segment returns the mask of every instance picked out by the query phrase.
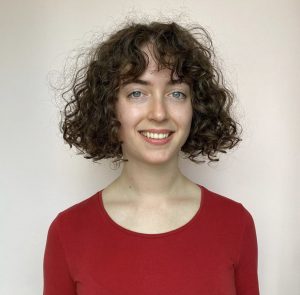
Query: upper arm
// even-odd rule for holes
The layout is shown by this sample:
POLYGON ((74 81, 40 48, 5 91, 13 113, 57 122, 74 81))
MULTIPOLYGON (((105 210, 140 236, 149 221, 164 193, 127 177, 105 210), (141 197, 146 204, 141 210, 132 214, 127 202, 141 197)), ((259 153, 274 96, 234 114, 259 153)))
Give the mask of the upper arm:
POLYGON ((237 295, 259 295, 259 288, 257 271, 258 267, 258 250, 257 239, 254 221, 250 213, 243 207, 245 213, 244 216, 244 227, 243 232, 241 238, 240 245, 239 249, 240 249, 238 262, 235 268, 235 279, 237 295))
POLYGON ((63 247, 59 234, 58 223, 56 218, 51 224, 49 228, 47 238, 45 250, 44 255, 43 267, 44 277, 44 286, 43 295, 76 295, 76 289, 75 284, 71 276, 63 247))

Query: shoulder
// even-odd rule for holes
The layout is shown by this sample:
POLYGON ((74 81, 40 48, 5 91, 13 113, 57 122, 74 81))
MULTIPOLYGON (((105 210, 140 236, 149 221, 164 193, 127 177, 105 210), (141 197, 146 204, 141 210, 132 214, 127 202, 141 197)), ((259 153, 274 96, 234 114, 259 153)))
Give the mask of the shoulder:
POLYGON ((71 228, 79 229, 88 224, 97 216, 98 210, 97 204, 98 202, 98 197, 99 193, 97 192, 91 196, 59 212, 53 220, 49 228, 54 227, 60 230, 71 228))
POLYGON ((229 197, 212 191, 202 186, 205 197, 205 205, 207 208, 207 212, 209 212, 212 216, 220 221, 227 223, 234 223, 244 225, 250 222, 254 222, 251 214, 245 207, 242 203, 236 201, 229 197))

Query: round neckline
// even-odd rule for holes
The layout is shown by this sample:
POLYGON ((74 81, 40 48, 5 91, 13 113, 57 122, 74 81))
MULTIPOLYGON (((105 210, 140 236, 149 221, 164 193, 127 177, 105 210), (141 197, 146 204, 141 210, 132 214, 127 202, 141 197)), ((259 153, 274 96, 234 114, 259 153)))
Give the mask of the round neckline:
POLYGON ((173 234, 178 233, 188 228, 197 220, 201 212, 202 214, 204 203, 205 205, 206 198, 206 194, 205 189, 202 185, 198 184, 195 184, 200 188, 200 192, 201 200, 200 205, 198 209, 194 215, 188 222, 181 226, 172 230, 166 232, 158 233, 143 233, 134 231, 126 228, 115 222, 110 216, 106 210, 104 206, 102 195, 102 193, 103 189, 96 194, 97 199, 99 207, 105 218, 114 228, 119 230, 125 233, 136 236, 150 238, 156 238, 168 236, 173 234))

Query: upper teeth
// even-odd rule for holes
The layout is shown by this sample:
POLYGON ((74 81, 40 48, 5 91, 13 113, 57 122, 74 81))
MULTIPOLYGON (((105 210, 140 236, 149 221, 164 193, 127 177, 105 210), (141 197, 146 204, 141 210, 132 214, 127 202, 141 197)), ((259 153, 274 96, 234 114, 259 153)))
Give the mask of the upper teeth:
POLYGON ((143 135, 149 138, 160 139, 165 138, 169 136, 169 133, 161 133, 157 134, 159 133, 142 132, 141 132, 143 135))

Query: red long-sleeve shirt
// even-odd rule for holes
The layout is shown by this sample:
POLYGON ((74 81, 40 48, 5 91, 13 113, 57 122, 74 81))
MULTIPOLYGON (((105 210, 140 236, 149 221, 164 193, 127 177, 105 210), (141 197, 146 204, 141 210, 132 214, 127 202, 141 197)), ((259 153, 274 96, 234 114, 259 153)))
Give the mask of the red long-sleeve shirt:
POLYGON ((165 233, 153 234, 138 233, 124 228, 112 220, 105 210, 102 200, 102 191, 67 209, 58 214, 51 224, 48 233, 44 257, 44 295, 124 295, 128 294, 153 295, 259 295, 259 288, 257 274, 257 242, 254 222, 251 215, 241 204, 226 197, 214 193, 199 185, 202 191, 201 206, 192 219, 184 225, 174 230, 165 233))

